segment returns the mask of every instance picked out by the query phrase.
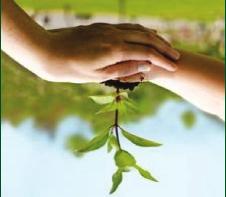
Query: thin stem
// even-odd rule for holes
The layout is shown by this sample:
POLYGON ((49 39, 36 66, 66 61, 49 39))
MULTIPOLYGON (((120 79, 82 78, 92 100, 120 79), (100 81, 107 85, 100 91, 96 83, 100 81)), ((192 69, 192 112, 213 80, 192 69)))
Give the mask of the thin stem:
POLYGON ((118 126, 118 109, 116 109, 115 114, 115 129, 116 137, 118 144, 120 151, 121 149, 120 140, 119 139, 118 126))
MULTIPOLYGON (((115 129, 116 137, 118 144, 120 151, 121 149, 120 141, 119 138, 119 134, 118 129, 119 127, 118 122, 119 112, 117 108, 115 111, 115 122, 114 126, 115 124, 115 129)), ((119 93, 119 88, 117 88, 116 91, 117 97, 119 93)), ((116 101, 117 103, 117 100, 116 101)))
POLYGON ((119 88, 116 88, 116 91, 117 95, 118 95, 120 91, 119 92, 119 88))

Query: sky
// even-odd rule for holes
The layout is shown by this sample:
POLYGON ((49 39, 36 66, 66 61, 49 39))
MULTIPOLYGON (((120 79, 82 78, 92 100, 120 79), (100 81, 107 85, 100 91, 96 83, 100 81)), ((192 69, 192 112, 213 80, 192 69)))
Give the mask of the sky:
MULTIPOLYGON (((143 167, 151 172, 159 181, 159 183, 151 182, 142 178, 135 170, 124 175, 122 183, 112 197, 120 197, 131 196, 129 197, 145 196, 164 197, 162 196, 185 197, 224 197, 225 169, 225 150, 224 152, 225 141, 224 124, 209 118, 189 104, 183 102, 179 103, 169 101, 161 108, 155 117, 147 117, 137 122, 131 123, 123 126, 129 131, 135 134, 163 143, 163 146, 156 148, 143 148, 135 146, 122 138, 122 146, 136 157, 137 162, 143 167), (188 109, 194 111, 197 115, 197 122, 192 129, 186 129, 179 119, 180 115, 183 111, 188 109)), ((2 122, 1 144, 2 158, 2 197, 66 197, 107 197, 111 186, 111 177, 115 169, 113 158, 113 153, 108 154, 105 146, 101 149, 87 154, 81 158, 77 158, 64 148, 64 139, 70 134, 83 131, 87 137, 91 137, 91 130, 88 123, 76 117, 68 117, 58 124, 55 139, 50 138, 43 130, 35 128, 32 119, 25 121, 18 127, 14 127, 7 121, 2 122)))

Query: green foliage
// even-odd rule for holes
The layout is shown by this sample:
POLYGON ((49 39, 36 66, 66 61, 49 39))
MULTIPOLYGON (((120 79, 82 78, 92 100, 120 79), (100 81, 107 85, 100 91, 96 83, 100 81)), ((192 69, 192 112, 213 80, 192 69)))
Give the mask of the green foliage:
POLYGON ((149 173, 146 169, 145 171, 144 169, 137 165, 133 166, 137 169, 141 176, 152 181, 157 182, 159 181, 153 177, 150 173, 150 171, 149 173))
POLYGON ((136 164, 136 160, 135 159, 130 153, 124 150, 118 150, 115 155, 114 157, 115 161, 115 164, 120 168, 130 167, 135 165, 136 164))
MULTIPOLYGON (((126 0, 126 14, 129 16, 137 16, 142 15, 159 17, 169 19, 182 18, 186 18, 192 20, 214 20, 219 18, 224 17, 224 0, 217 0, 213 1, 209 0, 189 0, 185 1, 173 0, 160 0, 156 1, 144 0, 126 0)), ((84 13, 99 14, 108 13, 116 14, 118 11, 118 5, 119 5, 117 0, 86 0, 82 1, 68 0, 59 1, 47 0, 41 0, 37 1, 29 0, 17 0, 18 3, 24 7, 37 10, 63 10, 66 6, 70 11, 74 11, 77 13, 84 13)))
MULTIPOLYGON (((178 97, 168 91, 149 83, 142 83, 135 91, 130 93, 131 100, 128 96, 127 92, 119 92, 120 102, 111 102, 113 97, 118 96, 113 94, 109 97, 98 101, 99 103, 104 105, 96 118, 92 115, 98 110, 98 106, 93 104, 92 100, 86 98, 90 95, 98 95, 108 93, 110 88, 94 84, 88 85, 78 85, 63 83, 50 83, 42 80, 26 70, 19 66, 7 56, 3 54, 2 67, 2 100, 4 107, 2 110, 2 117, 7 120, 16 125, 27 119, 32 117, 37 127, 41 127, 48 128, 48 131, 53 131, 58 122, 68 116, 78 116, 89 123, 94 132, 100 131, 112 124, 114 117, 110 117, 117 108, 121 114, 125 112, 127 116, 120 116, 120 122, 136 121, 146 116, 154 115, 161 105, 168 99, 178 99, 178 97), (130 110, 136 110, 136 113, 127 113, 130 110), (80 104, 85 102, 85 106, 80 104)), ((115 150, 116 152, 122 151, 114 134, 114 132, 109 135, 109 132, 103 132, 89 142, 80 135, 75 135, 71 136, 67 139, 66 146, 69 150, 78 150, 82 152, 75 152, 78 156, 85 152, 95 150, 104 146, 107 142, 109 151, 115 150)), ((153 181, 157 181, 148 171, 143 169, 136 164, 133 166, 127 166, 133 164, 135 159, 128 151, 126 156, 119 156, 123 159, 118 159, 120 164, 127 167, 120 168, 122 174, 134 168, 138 170, 142 177, 149 179, 153 181), (128 157, 130 162, 123 160, 128 157)), ((146 139, 131 134, 127 135, 121 130, 119 130, 124 137, 136 144, 146 145, 146 139)), ((196 119, 190 112, 186 112, 183 116, 187 125, 193 125, 196 119)), ((121 181, 112 181, 116 183, 111 192, 112 193, 117 189, 121 181)), ((99 100, 94 97, 94 99, 99 100)))
POLYGON ((110 189, 110 194, 111 194, 116 191, 116 190, 122 181, 123 176, 122 175, 122 169, 118 168, 116 172, 113 174, 112 179, 113 184, 111 190, 110 189))
POLYGON ((103 113, 115 111, 117 108, 120 112, 120 114, 125 115, 128 111, 129 110, 137 110, 137 109, 134 103, 129 99, 128 94, 127 92, 120 92, 118 96, 119 98, 117 102, 116 99, 117 96, 115 96, 115 97, 111 95, 105 96, 90 96, 91 99, 96 103, 100 105, 106 105, 100 109, 96 114, 101 114, 103 113))
POLYGON ((117 108, 117 104, 115 102, 111 102, 113 103, 110 103, 105 106, 99 110, 96 114, 102 114, 103 113, 115 111, 117 108))
POLYGON ((196 121, 196 117, 194 113, 195 112, 190 111, 186 111, 182 113, 181 118, 185 126, 190 129, 191 128, 193 127, 196 121))
POLYGON ((109 137, 107 147, 108 152, 111 152, 114 147, 117 151, 119 149, 117 140, 115 136, 111 134, 109 137))
POLYGON ((128 99, 129 97, 128 98, 128 93, 126 92, 121 92, 118 94, 124 98, 128 99))
POLYGON ((127 138, 130 141, 135 144, 139 146, 148 147, 154 147, 161 146, 162 144, 149 140, 145 139, 135 135, 128 132, 123 129, 121 129, 122 131, 123 136, 127 138))
MULTIPOLYGON (((2 56, 2 70, 1 74, 2 86, 1 91, 3 108, 2 109, 2 119, 8 121, 15 126, 16 126, 28 119, 32 119, 34 121, 35 127, 43 128, 49 132, 55 132, 55 129, 59 122, 67 117, 74 116, 78 117, 82 120, 88 122, 94 134, 104 129, 113 122, 113 111, 109 110, 110 111, 108 116, 100 112, 98 116, 94 116, 100 106, 94 104, 92 100, 87 98, 91 95, 104 95, 112 89, 103 85, 97 84, 82 84, 60 83, 52 83, 41 79, 19 65, 3 53, 2 56)), ((135 113, 125 113, 127 115, 120 116, 120 121, 124 123, 133 121, 134 122, 146 116, 153 116, 165 100, 178 98, 175 95, 159 87, 149 83, 140 84, 136 91, 130 93, 131 98, 136 103, 136 107, 140 110, 135 113)), ((126 112, 131 108, 126 106, 126 112)))
POLYGON ((105 144, 107 141, 109 134, 108 132, 104 132, 95 137, 88 143, 86 145, 79 149, 76 149, 76 152, 81 152, 79 153, 92 151, 98 149, 104 145, 105 145, 105 144))
POLYGON ((107 96, 90 96, 91 99, 96 103, 102 105, 110 103, 112 103, 114 100, 115 99, 114 96, 109 95, 107 96))
POLYGON ((141 176, 155 182, 159 182, 151 175, 152 174, 138 165, 134 156, 127 151, 122 149, 119 140, 119 131, 121 131, 122 135, 127 139, 133 143, 139 146, 146 147, 154 147, 159 146, 162 144, 149 140, 145 139, 130 133, 126 131, 118 125, 118 113, 123 112, 126 108, 126 102, 132 103, 126 92, 120 93, 117 89, 115 97, 111 96, 92 96, 91 99, 97 103, 101 105, 105 105, 99 112, 103 113, 107 113, 114 110, 115 112, 115 121, 108 131, 100 134, 93 139, 83 147, 77 149, 77 152, 86 152, 90 151, 95 150, 101 147, 107 142, 107 149, 109 153, 115 148, 115 153, 114 157, 115 163, 117 167, 117 171, 113 174, 112 179, 112 187, 110 191, 110 194, 114 193, 122 181, 123 177, 123 173, 129 172, 131 167, 137 169, 141 176))
POLYGON ((117 109, 121 112, 119 113, 123 116, 127 114, 128 110, 125 104, 125 101, 121 102, 118 102, 117 105, 117 109))
POLYGON ((129 168, 133 168, 137 169, 141 176, 152 181, 157 182, 159 181, 151 175, 151 173, 146 170, 143 169, 143 168, 136 164, 136 161, 134 157, 130 153, 126 151, 121 149, 122 150, 117 150, 114 157, 116 166, 118 167, 118 171, 114 174, 112 179, 113 181, 113 185, 110 193, 113 193, 117 188, 121 182, 122 180, 122 173, 125 172, 129 172, 129 168))
POLYGON ((125 107, 133 111, 138 111, 138 109, 134 103, 135 102, 133 102, 130 100, 125 100, 124 103, 125 107))
POLYGON ((74 152, 75 149, 79 149, 80 148, 86 144, 88 143, 88 141, 83 135, 79 134, 72 134, 74 135, 70 135, 66 141, 66 145, 65 143, 66 148, 73 152, 76 156, 82 156, 82 153, 78 152, 74 152))

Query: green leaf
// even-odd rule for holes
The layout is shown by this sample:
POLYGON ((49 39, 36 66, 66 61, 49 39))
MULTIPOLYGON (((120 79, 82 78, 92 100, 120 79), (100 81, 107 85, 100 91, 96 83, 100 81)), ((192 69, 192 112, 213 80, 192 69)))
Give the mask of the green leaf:
POLYGON ((146 169, 145 171, 144 169, 137 165, 133 166, 137 169, 141 176, 152 181, 157 182, 159 181, 153 177, 150 173, 150 171, 149 173, 146 169))
POLYGON ((111 103, 107 105, 98 111, 96 114, 99 114, 109 112, 115 111, 117 108, 117 106, 115 102, 113 103, 111 103))
POLYGON ((77 152, 87 152, 95 150, 103 146, 107 141, 109 134, 108 132, 104 132, 99 135, 95 137, 88 143, 83 147, 82 148, 77 150, 77 152))
POLYGON ((162 144, 149 140, 145 139, 130 133, 121 128, 120 128, 124 137, 125 137, 130 141, 135 144, 139 146, 146 147, 154 147, 161 146, 162 144))
POLYGON ((120 116, 121 115, 125 115, 127 111, 127 109, 124 101, 120 101, 122 102, 117 103, 117 107, 119 111, 120 116))
POLYGON ((110 142, 110 140, 109 138, 107 145, 107 152, 110 153, 111 152, 113 148, 110 142))
POLYGON ((83 154, 84 153, 74 152, 75 149, 78 149, 88 143, 87 137, 86 139, 83 135, 79 134, 73 134, 71 135, 67 138, 65 146, 66 146, 66 148, 73 152, 76 156, 81 157, 83 154))
POLYGON ((136 164, 136 160, 135 159, 129 152, 122 150, 118 150, 115 155, 114 157, 116 165, 121 168, 124 168, 130 166, 134 166, 136 164))
POLYGON ((195 112, 189 111, 185 111, 181 116, 181 118, 184 124, 187 128, 192 128, 194 125, 196 121, 196 117, 194 113, 195 112))
POLYGON ((122 172, 130 172, 130 169, 127 167, 123 168, 122 167, 122 172))
POLYGON ((128 93, 126 92, 120 92, 119 95, 123 97, 128 99, 129 97, 128 98, 128 93))
POLYGON ((123 170, 119 169, 113 174, 112 179, 113 184, 111 189, 110 194, 114 193, 122 181, 122 177, 123 179, 122 175, 122 171, 123 170))
POLYGON ((90 96, 91 99, 96 103, 102 105, 106 104, 111 103, 115 100, 114 96, 109 95, 107 96, 90 96))
POLYGON ((129 100, 124 100, 125 106, 134 111, 138 111, 138 109, 134 103, 129 100))
POLYGON ((115 148, 118 150, 119 146, 118 148, 118 143, 116 137, 113 135, 111 135, 108 139, 108 147, 107 145, 108 149, 108 152, 111 152, 112 149, 115 148))

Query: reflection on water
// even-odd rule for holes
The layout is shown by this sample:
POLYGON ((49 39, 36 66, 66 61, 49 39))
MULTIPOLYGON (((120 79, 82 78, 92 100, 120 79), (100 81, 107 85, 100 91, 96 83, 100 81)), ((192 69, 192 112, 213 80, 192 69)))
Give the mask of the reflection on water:
MULTIPOLYGON (((144 180, 138 176, 135 171, 125 176, 125 179, 119 189, 113 196, 122 197, 128 196, 132 197, 143 196, 150 196, 161 197, 165 196, 184 197, 201 197, 199 196, 211 197, 215 196, 220 197, 224 197, 224 125, 217 121, 209 118, 186 103, 171 102, 167 102, 154 117, 147 117, 135 122, 126 124, 123 126, 132 132, 136 132, 145 137, 162 142, 164 146, 157 148, 145 148, 135 147, 127 141, 122 140, 122 145, 133 154, 135 155, 140 164, 151 171, 160 181, 159 183, 154 183, 144 180), (191 110, 196 114, 197 122, 192 129, 188 129, 180 122, 180 114, 187 110, 191 110)), ((23 122, 16 127, 7 121, 3 121, 2 126, 2 172, 3 188, 2 193, 4 197, 60 197, 64 196, 71 197, 107 197, 111 184, 111 175, 115 168, 111 154, 107 154, 106 147, 94 152, 86 154, 81 158, 76 157, 65 149, 65 139, 74 134, 82 134, 89 139, 93 135, 91 123, 76 116, 62 119, 56 126, 54 137, 43 129, 35 127, 35 122, 30 119, 23 122)))

